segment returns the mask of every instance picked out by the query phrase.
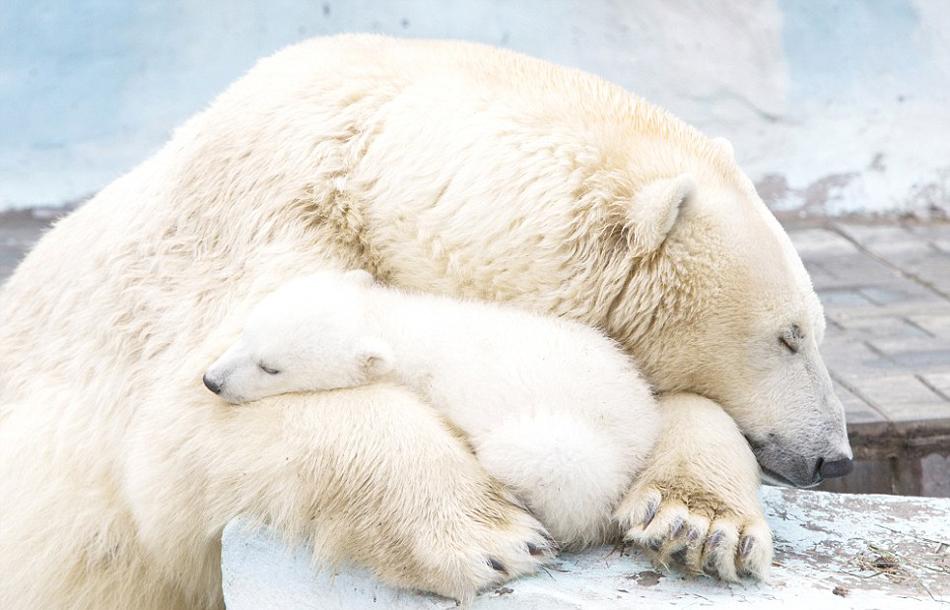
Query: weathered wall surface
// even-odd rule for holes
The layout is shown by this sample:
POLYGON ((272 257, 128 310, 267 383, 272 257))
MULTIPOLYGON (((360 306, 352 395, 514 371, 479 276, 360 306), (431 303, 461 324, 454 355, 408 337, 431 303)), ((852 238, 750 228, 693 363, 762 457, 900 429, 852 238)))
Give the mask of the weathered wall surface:
POLYGON ((373 31, 401 36, 454 37, 500 45, 598 73, 670 109, 712 135, 728 136, 766 199, 776 210, 817 214, 860 212, 946 213, 950 208, 950 4, 937 0, 899 0, 804 2, 793 0, 714 1, 526 0, 522 2, 451 0, 274 0, 264 3, 246 1, 82 0, 71 2, 13 0, 0 5, 0 208, 66 203, 91 194, 158 148, 176 126, 252 65, 255 59, 306 37, 348 31, 373 31))

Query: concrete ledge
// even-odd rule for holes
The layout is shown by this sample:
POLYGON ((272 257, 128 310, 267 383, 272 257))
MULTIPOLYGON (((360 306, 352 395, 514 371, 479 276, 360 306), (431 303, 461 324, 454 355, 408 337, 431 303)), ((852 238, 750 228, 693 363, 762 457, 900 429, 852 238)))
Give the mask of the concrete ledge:
MULTIPOLYGON (((766 488, 762 495, 775 536, 776 558, 770 583, 730 585, 707 578, 692 578, 658 572, 635 550, 620 551, 605 547, 574 555, 564 555, 545 573, 519 580, 478 596, 473 608, 557 609, 562 608, 638 608, 693 606, 768 608, 800 607, 823 608, 934 608, 950 602, 950 500, 869 495, 853 495, 766 488)), ((349 567, 337 572, 312 570, 310 554, 305 548, 281 545, 274 532, 238 518, 226 526, 223 538, 222 563, 224 594, 228 610, 290 609, 447 608, 456 606, 452 600, 393 589, 377 583, 366 571, 349 567)))

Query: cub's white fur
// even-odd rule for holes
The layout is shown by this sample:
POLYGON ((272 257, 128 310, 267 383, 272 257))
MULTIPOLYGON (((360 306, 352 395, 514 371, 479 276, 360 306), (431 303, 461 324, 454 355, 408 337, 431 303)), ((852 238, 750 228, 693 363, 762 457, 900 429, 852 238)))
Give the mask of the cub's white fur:
POLYGON ((611 513, 651 451, 659 425, 659 415, 649 387, 617 345, 597 331, 576 322, 540 316, 494 304, 407 293, 373 284, 373 276, 363 271, 323 272, 288 282, 252 309, 239 340, 210 366, 204 383, 229 402, 252 401, 282 393, 333 389, 392 379, 417 391, 463 431, 487 471, 515 491, 561 545, 579 547, 605 541, 611 531, 611 513))

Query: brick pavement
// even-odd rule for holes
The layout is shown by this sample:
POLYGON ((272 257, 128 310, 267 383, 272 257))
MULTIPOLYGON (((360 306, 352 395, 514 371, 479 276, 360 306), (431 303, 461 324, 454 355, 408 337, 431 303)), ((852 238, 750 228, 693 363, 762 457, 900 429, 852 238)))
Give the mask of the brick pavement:
MULTIPOLYGON (((825 222, 819 225, 785 224, 810 273, 828 318, 828 330, 822 351, 847 411, 851 432, 870 441, 883 435, 922 453, 932 450, 950 453, 950 224, 825 222)), ((878 446, 855 447, 866 457, 881 456, 894 450, 879 442, 878 446)))

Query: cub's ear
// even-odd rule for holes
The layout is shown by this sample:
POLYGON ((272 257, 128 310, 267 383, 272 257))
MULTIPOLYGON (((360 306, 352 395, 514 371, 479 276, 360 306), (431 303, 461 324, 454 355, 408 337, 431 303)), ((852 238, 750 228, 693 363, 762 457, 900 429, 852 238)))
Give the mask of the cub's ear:
POLYGON ((391 347, 382 339, 368 337, 361 340, 357 355, 357 359, 365 375, 367 381, 372 381, 378 379, 391 371, 393 364, 393 357, 391 347))
POLYGON ((732 144, 729 140, 724 137, 715 137, 712 141, 715 146, 727 154, 730 159, 735 160, 735 153, 734 148, 732 144))
POLYGON ((344 278, 348 281, 354 282, 361 286, 370 286, 374 284, 375 280, 371 273, 361 269, 357 269, 344 272, 344 278))
POLYGON ((634 254, 638 256, 646 255, 656 250, 664 241, 677 220, 682 205, 696 187, 691 175, 683 174, 673 178, 656 180, 645 185, 635 196, 627 213, 626 226, 629 245, 634 254))

